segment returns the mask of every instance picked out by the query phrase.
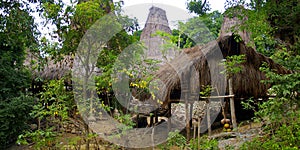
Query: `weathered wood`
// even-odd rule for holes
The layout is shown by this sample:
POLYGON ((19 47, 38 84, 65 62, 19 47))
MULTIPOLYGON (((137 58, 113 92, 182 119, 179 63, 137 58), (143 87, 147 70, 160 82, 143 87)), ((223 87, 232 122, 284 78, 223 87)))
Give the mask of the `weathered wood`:
MULTIPOLYGON (((233 129, 236 129, 237 127, 236 117, 235 110, 234 99, 232 96, 230 99, 230 106, 231 116, 232 126, 233 124, 233 129)), ((232 78, 229 78, 228 82, 229 86, 229 94, 232 95, 233 95, 232 80, 232 78)))
POLYGON ((190 103, 189 117, 190 121, 189 123, 191 127, 192 126, 192 122, 193 112, 193 103, 190 103))
POLYGON ((213 99, 226 98, 230 98, 234 97, 233 93, 231 96, 231 94, 229 95, 220 96, 216 96, 202 97, 199 98, 203 99, 213 99))
POLYGON ((195 140, 196 136, 196 130, 198 125, 196 121, 197 120, 193 120, 192 124, 193 128, 193 137, 195 140))
POLYGON ((152 127, 154 125, 153 120, 153 115, 151 115, 150 118, 150 127, 152 127))
POLYGON ((200 149, 200 140, 201 126, 201 122, 202 118, 198 118, 198 149, 200 149))
POLYGON ((212 132, 211 128, 211 124, 210 111, 210 104, 208 100, 207 102, 207 123, 208 131, 208 135, 211 136, 211 132, 212 132))
POLYGON ((187 136, 186 134, 187 138, 187 141, 191 140, 190 139, 190 120, 189 113, 188 104, 189 104, 187 99, 185 99, 185 108, 186 122, 186 130, 187 136))
POLYGON ((225 107, 226 107, 226 103, 228 102, 224 101, 223 104, 221 101, 222 108, 221 106, 222 112, 222 116, 223 114, 224 119, 227 119, 225 107))
POLYGON ((168 130, 170 133, 172 126, 171 113, 171 102, 169 102, 168 105, 168 110, 167 114, 168 118, 168 130))
POLYGON ((155 118, 155 123, 158 123, 158 116, 157 111, 154 112, 155 118))

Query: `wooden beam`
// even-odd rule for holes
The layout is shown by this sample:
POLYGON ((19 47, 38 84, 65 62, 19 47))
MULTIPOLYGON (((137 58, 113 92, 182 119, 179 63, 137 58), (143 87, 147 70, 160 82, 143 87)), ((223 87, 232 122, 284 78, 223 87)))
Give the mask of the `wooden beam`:
POLYGON ((213 99, 226 98, 230 98, 235 96, 232 94, 228 95, 220 96, 216 96, 202 97, 199 98, 203 99, 213 99))

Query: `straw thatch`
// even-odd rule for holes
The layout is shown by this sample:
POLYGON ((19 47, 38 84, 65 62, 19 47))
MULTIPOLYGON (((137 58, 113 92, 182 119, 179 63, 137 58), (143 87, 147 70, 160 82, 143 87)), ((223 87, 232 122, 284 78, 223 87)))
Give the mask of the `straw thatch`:
POLYGON ((40 73, 39 71, 39 76, 44 79, 60 79, 65 76, 68 75, 70 75, 72 69, 73 63, 74 58, 72 56, 68 55, 67 55, 62 59, 57 61, 52 59, 53 60, 49 60, 45 65, 42 71, 40 73))
MULTIPOLYGON (((235 42, 233 35, 229 36, 225 36, 221 38, 217 39, 217 42, 214 41, 210 42, 202 47, 199 46, 187 49, 184 49, 182 53, 171 62, 165 65, 158 70, 155 75, 156 79, 161 81, 165 87, 161 90, 159 98, 161 98, 165 103, 169 102, 169 97, 172 91, 182 91, 182 78, 179 77, 185 76, 190 79, 194 75, 186 76, 187 72, 192 72, 190 68, 195 68, 199 74, 197 77, 200 79, 191 81, 198 81, 200 86, 205 85, 212 84, 211 78, 212 70, 214 73, 221 72, 222 68, 217 65, 212 65, 216 68, 209 68, 207 59, 213 59, 220 49, 222 52, 223 58, 234 55, 240 55, 244 54, 246 57, 245 63, 242 63, 242 71, 236 74, 232 77, 233 81, 233 91, 236 98, 247 98, 251 97, 258 98, 267 96, 267 91, 270 85, 265 85, 260 81, 266 79, 265 74, 259 70, 260 66, 265 62, 271 67, 269 68, 276 70, 277 73, 284 74, 289 73, 289 71, 275 62, 269 58, 258 53, 252 48, 247 46, 243 41, 239 42, 235 42)), ((224 89, 228 94, 228 87, 223 87, 227 85, 220 79, 217 88, 220 90, 224 89)), ((190 85, 198 83, 192 82, 190 85)))
POLYGON ((152 6, 149 10, 149 12, 147 20, 140 37, 140 41, 142 41, 147 49, 144 54, 147 56, 147 59, 152 59, 159 60, 163 62, 164 62, 169 59, 171 59, 175 57, 177 51, 173 49, 164 50, 163 44, 167 44, 166 43, 165 39, 168 37, 162 37, 158 35, 156 35, 158 31, 163 32, 170 34, 172 34, 172 32, 169 26, 168 20, 167 18, 166 11, 158 7, 152 6))
MULTIPOLYGON (((38 57, 33 55, 32 53, 28 52, 27 55, 27 57, 24 63, 24 65, 30 68, 31 68, 32 74, 34 78, 38 77, 39 78, 46 80, 60 79, 66 76, 70 76, 72 71, 74 60, 74 56, 70 55, 67 55, 63 56, 59 59, 55 59, 48 57, 42 58, 38 58, 38 57), (40 68, 38 70, 37 65, 39 64, 40 66, 39 65, 40 68), (35 62, 33 63, 30 62, 35 62)), ((95 69, 96 74, 99 74, 99 70, 100 69, 96 68, 95 69)))

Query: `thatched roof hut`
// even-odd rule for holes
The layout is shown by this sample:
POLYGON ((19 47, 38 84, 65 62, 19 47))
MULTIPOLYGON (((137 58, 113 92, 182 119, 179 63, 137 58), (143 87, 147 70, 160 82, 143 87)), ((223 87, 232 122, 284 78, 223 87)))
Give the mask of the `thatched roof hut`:
MULTIPOLYGON (((286 74, 290 72, 280 65, 276 63, 271 59, 257 52, 252 48, 246 46, 245 42, 236 42, 233 35, 230 36, 221 37, 215 41, 210 42, 202 47, 197 46, 192 48, 184 49, 182 53, 171 62, 165 65, 158 70, 155 74, 156 80, 160 80, 165 85, 164 89, 160 93, 160 97, 164 102, 168 102, 168 99, 172 91, 181 91, 181 87, 182 83, 181 76, 184 76, 188 72, 192 72, 190 68, 195 68, 198 73, 199 73, 198 78, 199 85, 207 85, 212 84, 213 80, 211 80, 212 70, 216 73, 222 71, 222 67, 214 66, 216 68, 209 68, 207 59, 210 59, 221 50, 224 60, 227 56, 238 55, 245 55, 246 59, 244 63, 242 63, 242 71, 232 76, 233 82, 233 91, 235 95, 235 98, 248 98, 252 97, 256 98, 267 97, 267 91, 270 86, 264 84, 260 82, 265 79, 266 79, 265 74, 259 70, 259 69, 264 62, 268 64, 270 68, 281 74, 286 74)), ((223 88, 225 93, 228 93, 228 88, 221 78, 217 86, 221 91, 223 88)), ((198 84, 194 82, 193 84, 198 84)), ((193 76, 187 77, 189 78, 193 76)))

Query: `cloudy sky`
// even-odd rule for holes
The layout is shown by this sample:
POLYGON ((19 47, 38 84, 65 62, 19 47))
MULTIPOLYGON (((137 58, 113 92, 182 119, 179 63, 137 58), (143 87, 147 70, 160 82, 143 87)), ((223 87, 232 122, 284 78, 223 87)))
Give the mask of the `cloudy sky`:
MULTIPOLYGON (((185 21, 189 18, 193 17, 193 14, 190 14, 186 8, 186 6, 187 0, 122 0, 124 1, 124 5, 123 10, 125 15, 127 15, 131 17, 135 17, 139 20, 140 27, 143 27, 145 22, 146 22, 147 16, 149 12, 149 7, 154 6, 159 7, 165 10, 166 10, 168 20, 171 27, 172 28, 176 27, 177 22, 180 21, 185 21)), ((208 0, 209 4, 211 5, 212 11, 217 10, 224 12, 224 4, 226 0, 208 0)), ((113 0, 116 1, 120 1, 118 0, 113 0)))
MULTIPOLYGON (((187 0, 123 0, 125 5, 126 6, 130 6, 139 4, 152 3, 157 3, 169 5, 177 7, 185 10, 186 8, 186 4, 187 0)), ((208 1, 211 6, 212 10, 218 10, 222 12, 224 11, 224 4, 226 0, 208 0, 208 1)), ((114 0, 117 1, 119 0, 114 0)))
MULTIPOLYGON (((168 20, 171 28, 176 28, 177 22, 180 21, 185 21, 189 18, 193 17, 193 14, 190 14, 186 8, 186 4, 188 0, 122 0, 124 3, 123 9, 123 13, 131 17, 136 17, 138 20, 141 28, 143 28, 147 18, 149 11, 149 7, 154 6, 159 7, 165 10, 166 10, 168 20)), ((208 0, 209 3, 212 9, 211 11, 218 10, 221 12, 224 12, 224 4, 227 0, 208 0)), ((39 28, 43 35, 45 35, 51 31, 53 30, 53 26, 49 26, 42 28, 44 27, 39 26, 39 28)), ((67 4, 69 4, 70 0, 62 0, 67 4)), ((42 20, 38 16, 37 18, 37 23, 42 20)), ((114 0, 116 2, 121 0, 114 0)), ((246 0, 247 2, 251 0, 246 0)))

